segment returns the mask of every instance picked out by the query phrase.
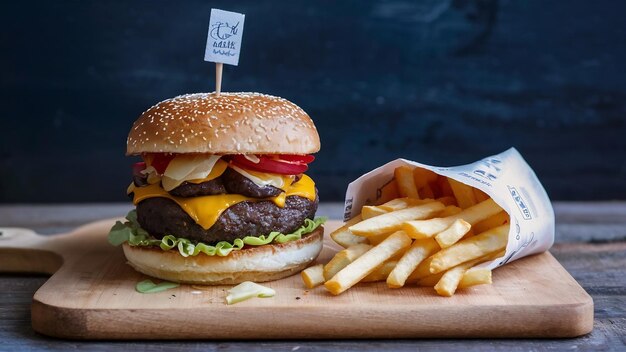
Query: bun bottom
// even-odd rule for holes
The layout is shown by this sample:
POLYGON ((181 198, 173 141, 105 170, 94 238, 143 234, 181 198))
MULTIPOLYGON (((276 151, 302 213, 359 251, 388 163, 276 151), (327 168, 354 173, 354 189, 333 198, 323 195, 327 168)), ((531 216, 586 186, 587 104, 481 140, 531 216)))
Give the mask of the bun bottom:
POLYGON ((298 273, 314 261, 321 251, 323 243, 323 226, 319 226, 316 230, 298 240, 279 244, 271 244, 247 248, 237 251, 232 251, 228 256, 209 256, 202 254, 196 256, 184 257, 174 250, 164 251, 159 248, 130 246, 126 243, 123 244, 123 250, 129 265, 141 273, 164 280, 188 284, 215 285, 232 285, 247 281, 262 282, 276 280, 298 273))

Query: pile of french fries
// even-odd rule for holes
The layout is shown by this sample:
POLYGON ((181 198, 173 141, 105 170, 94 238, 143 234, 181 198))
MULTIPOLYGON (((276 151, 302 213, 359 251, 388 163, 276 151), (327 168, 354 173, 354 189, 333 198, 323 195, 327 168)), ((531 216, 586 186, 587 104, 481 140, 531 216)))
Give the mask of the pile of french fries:
POLYGON ((338 252, 328 263, 315 265, 304 270, 301 275, 306 286, 310 289, 323 284, 333 295, 338 295, 360 282, 386 281, 388 288, 399 288, 409 284, 432 287, 440 296, 451 296, 459 289, 492 282, 491 269, 474 268, 481 263, 501 257, 504 253, 508 239, 510 218, 507 213, 482 191, 425 169, 403 166, 395 169, 394 179, 389 186, 395 189, 386 193, 397 196, 379 205, 364 205, 360 214, 332 233, 331 238, 345 249, 338 252))

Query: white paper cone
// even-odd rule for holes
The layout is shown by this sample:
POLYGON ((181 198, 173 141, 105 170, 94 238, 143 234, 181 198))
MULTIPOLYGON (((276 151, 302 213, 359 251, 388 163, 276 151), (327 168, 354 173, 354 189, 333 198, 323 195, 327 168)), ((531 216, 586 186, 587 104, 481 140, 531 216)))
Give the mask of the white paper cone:
POLYGON ((346 221, 359 214, 363 205, 374 204, 381 198, 383 186, 394 180, 394 168, 405 165, 424 168, 479 189, 487 194, 511 216, 511 226, 505 256, 481 265, 492 269, 526 256, 548 250, 554 242, 555 226, 554 212, 549 198, 534 172, 514 147, 499 154, 485 158, 471 164, 453 167, 437 167, 403 159, 394 160, 361 176, 349 184, 346 192, 344 217, 346 221))

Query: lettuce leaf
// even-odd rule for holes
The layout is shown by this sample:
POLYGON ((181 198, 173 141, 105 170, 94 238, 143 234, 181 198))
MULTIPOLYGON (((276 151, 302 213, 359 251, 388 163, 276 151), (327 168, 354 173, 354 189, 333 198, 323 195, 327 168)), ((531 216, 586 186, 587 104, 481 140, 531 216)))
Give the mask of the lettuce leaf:
POLYGON ((176 248, 182 256, 186 257, 191 256, 195 256, 201 253, 211 256, 227 256, 231 251, 243 249, 244 245, 257 246, 273 243, 283 243, 298 240, 304 235, 312 232, 327 220, 324 216, 313 219, 305 219, 305 224, 290 234, 283 234, 279 232, 272 232, 268 235, 252 236, 247 236, 242 238, 236 239, 232 243, 225 241, 221 241, 214 245, 209 245, 201 242, 195 243, 185 238, 172 235, 167 235, 160 239, 156 239, 150 236, 145 230, 141 228, 137 220, 136 210, 132 210, 127 214, 125 223, 117 221, 108 234, 108 240, 111 245, 118 246, 125 242, 132 246, 158 246, 163 250, 170 250, 176 248))
POLYGON ((156 284, 150 280, 145 280, 136 284, 135 288, 137 292, 142 293, 155 293, 178 287, 180 286, 180 284, 171 282, 164 281, 156 284))

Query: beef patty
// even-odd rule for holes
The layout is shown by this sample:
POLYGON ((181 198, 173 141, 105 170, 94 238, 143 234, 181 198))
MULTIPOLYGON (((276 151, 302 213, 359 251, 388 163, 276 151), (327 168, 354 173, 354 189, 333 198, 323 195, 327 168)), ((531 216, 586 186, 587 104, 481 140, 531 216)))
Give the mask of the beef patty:
POLYGON ((188 182, 184 182, 180 185, 168 192, 172 195, 180 197, 192 197, 212 195, 223 194, 227 193, 226 189, 223 182, 222 177, 215 179, 197 184, 192 183, 188 182))
POLYGON ((247 178, 231 168, 227 168, 221 176, 215 179, 197 184, 188 182, 184 182, 179 186, 169 192, 172 196, 187 197, 192 197, 209 195, 224 194, 228 193, 233 194, 240 194, 248 197, 257 198, 265 198, 278 196, 282 191, 281 189, 271 186, 260 187, 247 178))
POLYGON ((171 199, 158 197, 146 199, 137 204, 137 219, 142 228, 156 238, 161 238, 166 235, 173 235, 177 237, 183 237, 193 241, 199 241, 209 244, 214 244, 220 241, 232 241, 237 238, 242 238, 249 235, 253 236, 266 235, 273 231, 278 231, 282 233, 290 233, 302 226, 306 218, 313 219, 318 205, 318 197, 314 201, 298 196, 287 196, 284 208, 277 207, 271 200, 251 201, 244 201, 230 207, 221 214, 213 226, 206 230, 199 225, 171 199))

